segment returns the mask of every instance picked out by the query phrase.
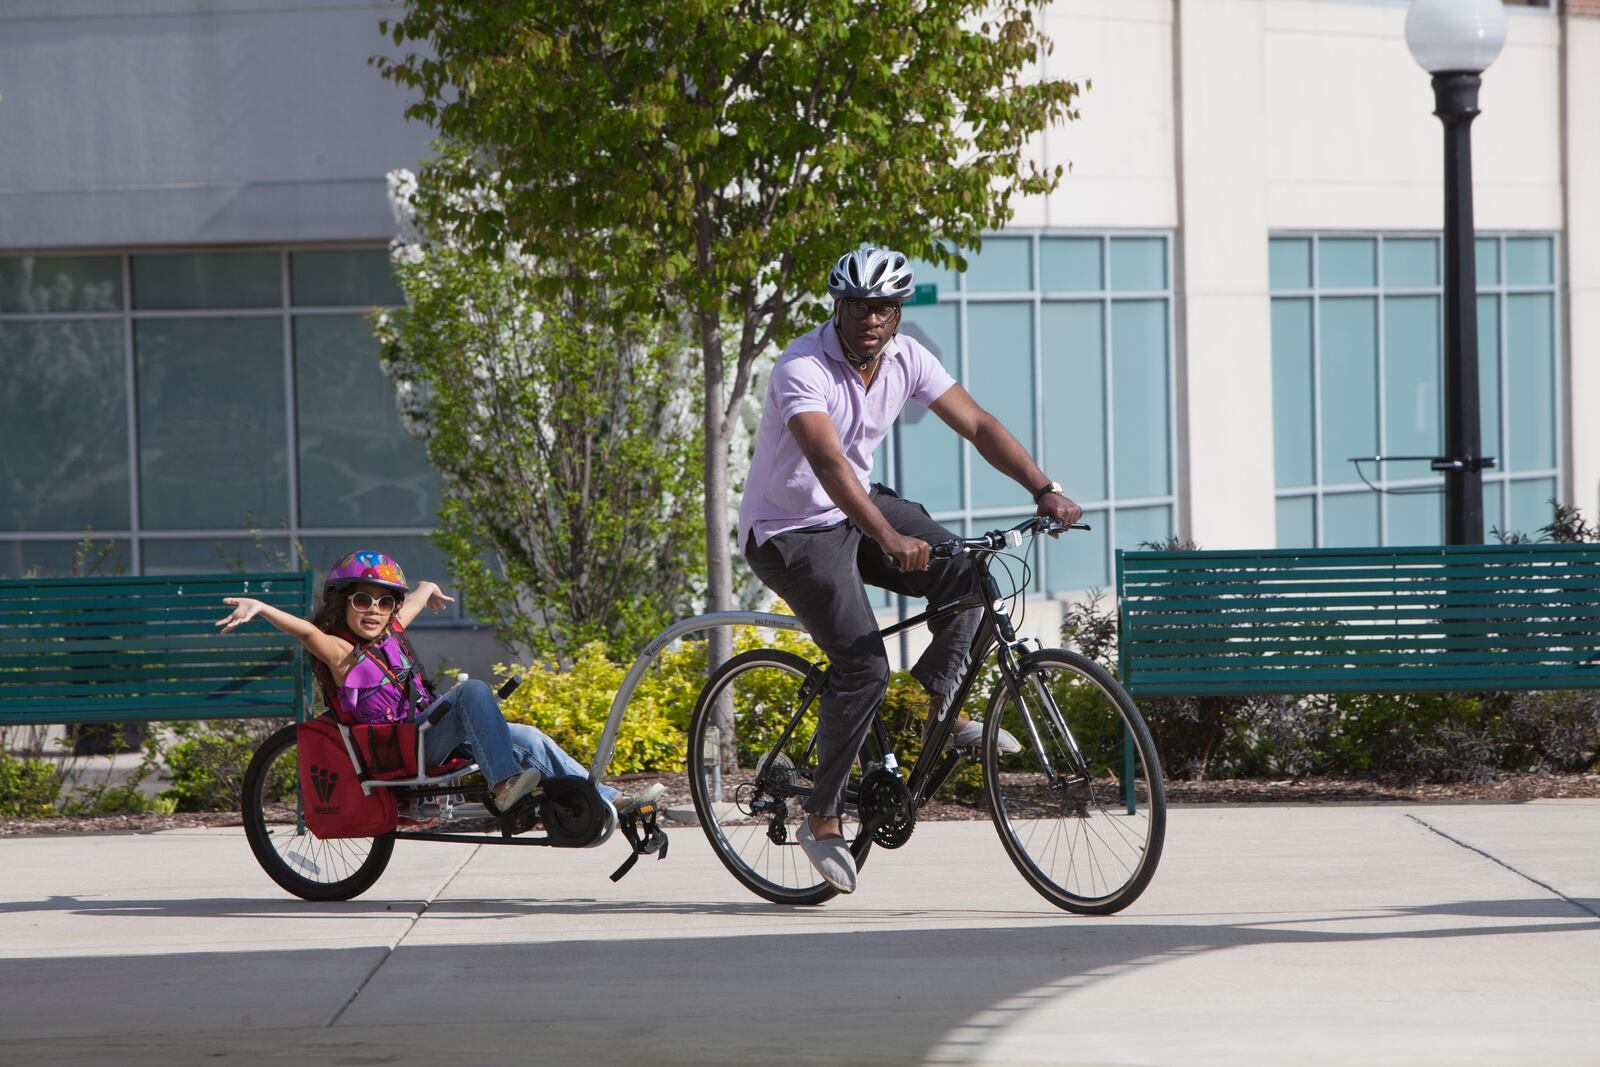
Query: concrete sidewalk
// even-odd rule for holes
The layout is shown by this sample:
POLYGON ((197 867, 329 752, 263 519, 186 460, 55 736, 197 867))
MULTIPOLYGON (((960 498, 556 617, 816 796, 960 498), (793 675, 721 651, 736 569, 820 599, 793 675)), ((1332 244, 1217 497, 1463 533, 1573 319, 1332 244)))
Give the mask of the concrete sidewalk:
POLYGON ((923 824, 899 852, 874 850, 857 894, 811 910, 774 907, 745 892, 718 864, 697 827, 676 828, 667 861, 645 860, 617 886, 606 880, 622 848, 582 852, 407 843, 367 896, 343 905, 312 905, 284 895, 255 865, 240 830, 176 831, 145 836, 0 838, 0 1063, 185 1063, 216 1062, 602 1064, 1450 1064, 1597 1064, 1600 1056, 1600 801, 1554 801, 1515 805, 1173 808, 1166 854, 1151 889, 1122 915, 1080 918, 1050 908, 1015 874, 987 823, 923 824))

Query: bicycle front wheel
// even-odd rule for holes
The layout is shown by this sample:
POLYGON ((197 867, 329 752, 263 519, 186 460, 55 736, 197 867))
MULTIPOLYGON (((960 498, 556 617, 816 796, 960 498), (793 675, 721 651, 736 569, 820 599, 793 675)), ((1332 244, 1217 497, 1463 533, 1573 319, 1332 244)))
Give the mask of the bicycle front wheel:
MULTIPOLYGON (((775 903, 805 905, 820 903, 838 894, 811 866, 795 837, 816 770, 817 697, 802 698, 803 683, 818 669, 799 656, 782 650, 761 649, 739 654, 721 667, 704 687, 691 718, 689 741, 690 785, 697 817, 717 856, 738 881, 758 895, 775 903), (725 699, 732 705, 733 738, 726 738, 717 722, 717 706, 725 699)), ((844 831, 859 869, 872 845, 870 835, 862 835, 853 812, 844 812, 844 831)))
POLYGON ((277 884, 296 896, 313 901, 349 900, 370 888, 389 863, 394 844, 392 836, 322 840, 309 833, 300 817, 297 801, 299 785, 296 726, 291 724, 271 735, 254 756, 243 778, 242 814, 247 840, 260 865, 277 884))
POLYGON ((1031 653, 1019 662, 1018 693, 1004 679, 989 699, 984 738, 983 769, 992 818, 1008 855, 1026 880, 1055 906, 1081 914, 1110 914, 1125 908, 1143 892, 1157 868, 1164 840, 1166 806, 1160 764, 1152 738, 1130 697, 1107 671, 1085 657, 1066 650, 1052 649, 1031 653), (1021 752, 1001 753, 1002 730, 1017 739, 1021 752))

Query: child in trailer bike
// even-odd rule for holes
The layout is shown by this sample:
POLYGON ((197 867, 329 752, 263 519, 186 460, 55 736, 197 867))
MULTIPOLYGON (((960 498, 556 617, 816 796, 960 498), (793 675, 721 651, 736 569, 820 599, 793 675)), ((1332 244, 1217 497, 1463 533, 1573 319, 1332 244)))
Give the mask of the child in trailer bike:
MULTIPOLYGON (((426 766, 445 764, 460 748, 477 762, 496 808, 506 813, 537 789, 541 781, 561 776, 584 777, 588 771, 535 726, 506 722, 493 690, 474 678, 437 697, 405 633, 424 607, 437 611, 454 601, 433 582, 425 580, 410 590, 398 562, 378 551, 354 551, 335 562, 326 579, 322 602, 309 621, 247 597, 224 598, 232 613, 216 622, 225 634, 257 616, 299 641, 312 655, 314 673, 326 706, 347 726, 432 721, 423 741, 426 766)), ((666 788, 654 782, 625 796, 612 786, 600 784, 597 791, 622 817, 656 801, 666 788)))
MULTIPOLYGON (((753 572, 791 607, 831 664, 819 711, 817 776, 798 835, 799 844, 820 875, 839 892, 853 892, 858 874, 840 819, 846 782, 888 685, 889 663, 863 582, 944 605, 975 589, 976 571, 965 556, 931 562, 930 545, 954 537, 920 506, 871 481, 873 455, 908 400, 924 405, 974 446, 986 461, 1031 492, 1039 514, 1072 525, 1082 509, 1043 473, 1012 434, 965 391, 923 345, 897 334, 903 304, 914 292, 913 270, 905 254, 881 248, 863 248, 841 256, 827 278, 834 311, 830 320, 788 345, 771 374, 754 456, 741 505, 738 537, 753 572)), ((910 671, 930 694, 929 729, 941 723, 954 706, 949 700, 967 669, 967 655, 983 615, 975 608, 932 621, 933 642, 910 671)), ((957 719, 950 743, 972 747, 982 735, 979 724, 957 719)))

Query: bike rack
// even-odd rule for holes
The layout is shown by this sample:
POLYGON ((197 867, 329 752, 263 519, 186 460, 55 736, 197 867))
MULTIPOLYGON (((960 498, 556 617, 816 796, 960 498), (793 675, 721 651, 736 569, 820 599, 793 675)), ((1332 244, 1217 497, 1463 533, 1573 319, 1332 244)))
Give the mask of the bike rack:
POLYGON ((676 641, 691 634, 724 627, 751 626, 777 630, 805 631, 803 624, 793 616, 767 612, 741 611, 724 611, 695 616, 672 624, 655 637, 634 661, 613 700, 606 724, 590 769, 590 778, 597 783, 601 781, 614 753, 614 747, 621 720, 640 681, 662 651, 676 641))

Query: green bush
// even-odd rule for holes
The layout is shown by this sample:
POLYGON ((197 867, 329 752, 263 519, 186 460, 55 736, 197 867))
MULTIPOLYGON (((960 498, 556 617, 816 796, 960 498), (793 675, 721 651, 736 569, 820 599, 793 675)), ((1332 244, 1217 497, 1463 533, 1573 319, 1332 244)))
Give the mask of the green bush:
POLYGON ((138 787, 137 781, 116 786, 97 784, 80 790, 61 804, 61 814, 69 816, 89 816, 150 813, 171 814, 176 810, 176 801, 170 797, 145 795, 138 787))
POLYGON ((0 751, 0 817, 43 818, 51 815, 62 790, 62 775, 50 761, 36 758, 16 758, 0 751))
POLYGON ((185 722, 173 726, 178 739, 162 751, 173 785, 159 795, 175 803, 177 811, 238 811, 244 773, 257 748, 285 720, 219 720, 208 722, 185 722))
MULTIPOLYGON (((1225 778, 1283 774, 1367 777, 1394 782, 1483 780, 1508 772, 1582 772, 1600 762, 1600 691, 1582 690, 1545 692, 1353 694, 1305 696, 1179 697, 1140 700, 1139 708, 1150 727, 1167 775, 1173 778, 1225 778)), ((1095 597, 1068 606, 1062 638, 1110 670, 1115 670, 1117 625, 1114 604, 1095 597)))

